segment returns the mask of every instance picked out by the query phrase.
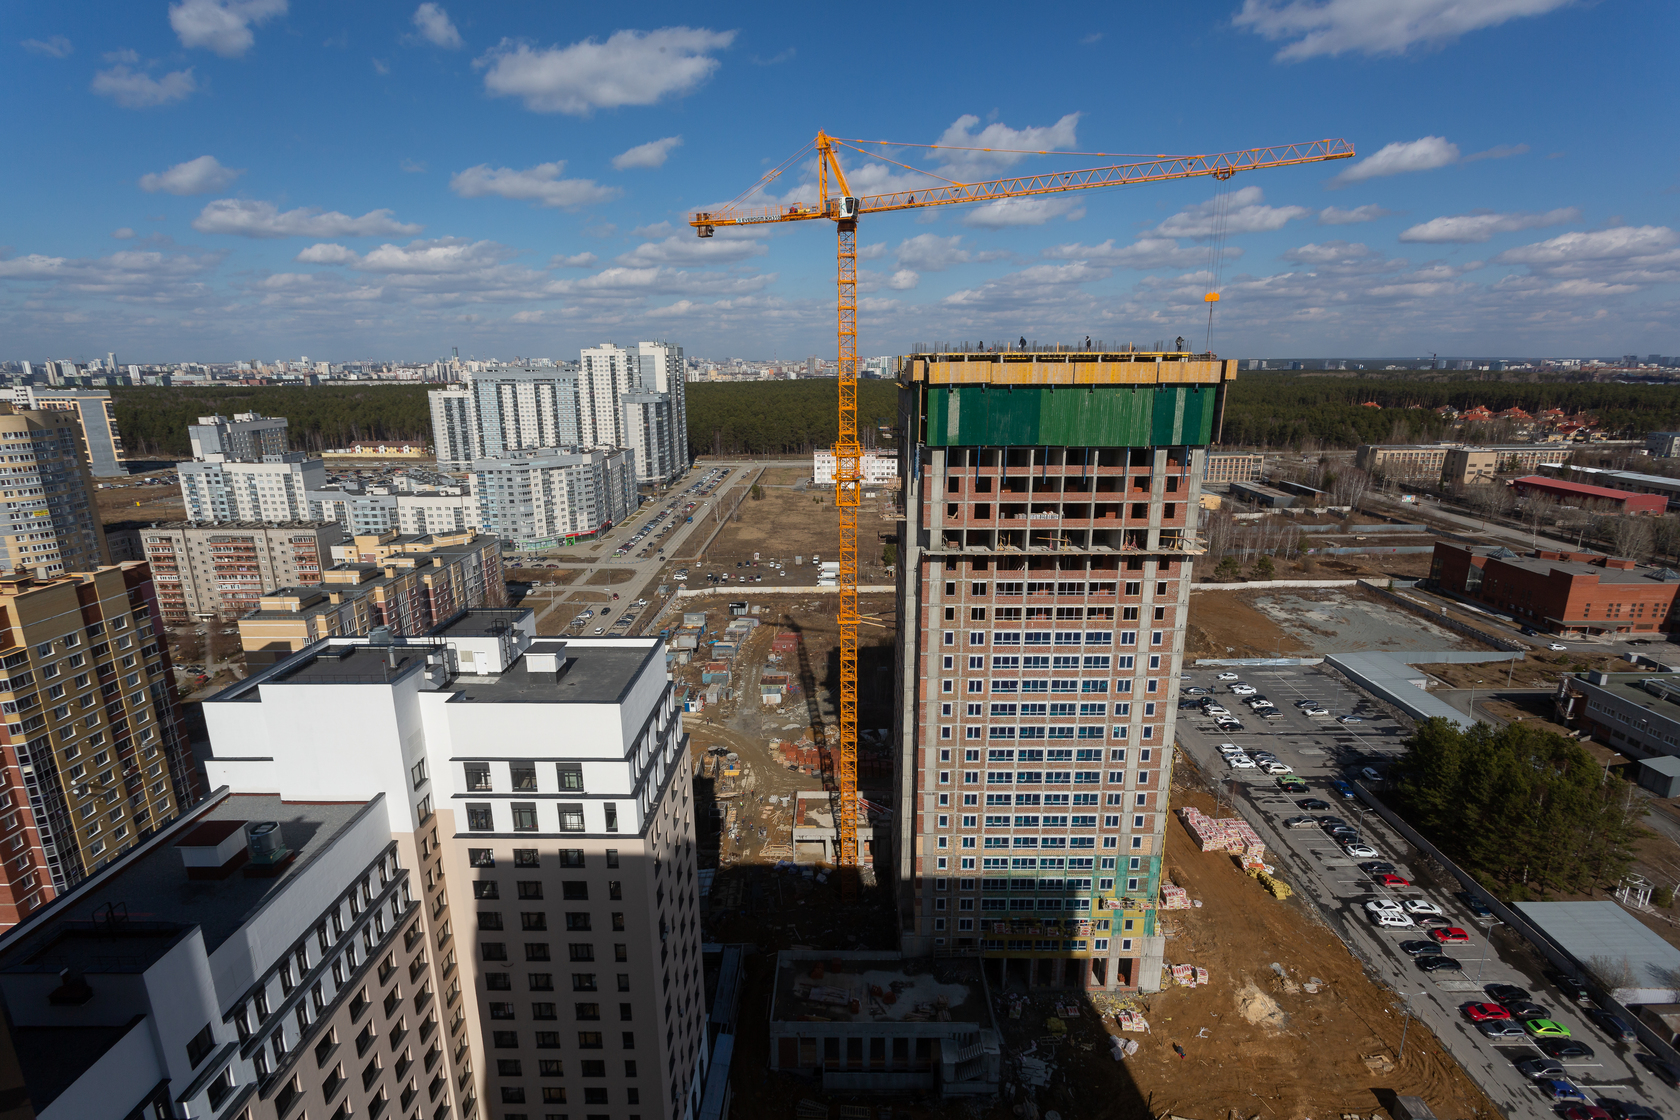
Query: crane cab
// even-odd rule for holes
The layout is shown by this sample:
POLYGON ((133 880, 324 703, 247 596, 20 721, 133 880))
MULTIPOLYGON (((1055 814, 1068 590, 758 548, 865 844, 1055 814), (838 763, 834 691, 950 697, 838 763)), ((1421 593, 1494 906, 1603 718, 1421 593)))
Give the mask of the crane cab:
POLYGON ((856 196, 839 196, 836 200, 836 217, 840 220, 851 220, 856 218, 859 210, 859 200, 856 196))

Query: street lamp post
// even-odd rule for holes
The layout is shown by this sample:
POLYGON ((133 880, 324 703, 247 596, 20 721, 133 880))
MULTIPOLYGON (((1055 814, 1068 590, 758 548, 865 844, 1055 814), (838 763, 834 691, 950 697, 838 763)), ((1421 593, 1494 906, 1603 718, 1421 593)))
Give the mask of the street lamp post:
POLYGON ((1484 682, 1478 678, 1473 684, 1470 690, 1469 715, 1473 723, 1476 722, 1476 715, 1474 707, 1476 688, 1484 682))

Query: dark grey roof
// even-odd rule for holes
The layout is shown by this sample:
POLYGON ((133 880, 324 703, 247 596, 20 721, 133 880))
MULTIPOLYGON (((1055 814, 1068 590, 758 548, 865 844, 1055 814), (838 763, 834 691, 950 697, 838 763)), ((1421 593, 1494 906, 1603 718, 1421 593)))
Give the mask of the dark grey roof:
MULTIPOLYGON (((576 703, 607 704, 621 702, 636 678, 653 663, 659 649, 659 642, 650 639, 626 638, 618 639, 597 639, 601 645, 567 642, 565 666, 558 678, 550 672, 530 673, 523 656, 498 677, 458 677, 447 687, 458 694, 457 702, 510 703, 576 703)), ((663 659, 657 668, 663 674, 663 659)))

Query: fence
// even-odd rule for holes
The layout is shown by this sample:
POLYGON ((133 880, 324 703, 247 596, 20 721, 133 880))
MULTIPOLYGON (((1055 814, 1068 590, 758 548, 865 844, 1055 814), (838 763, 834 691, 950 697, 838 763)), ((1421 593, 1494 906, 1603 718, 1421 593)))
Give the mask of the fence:
POLYGON ((1628 1024, 1658 1059, 1680 1071, 1680 1052, 1665 1038, 1621 1004, 1590 975, 1579 962, 1528 921, 1522 914, 1493 896, 1470 874, 1459 867, 1359 782, 1354 782, 1354 787, 1360 799, 1418 850, 1460 882, 1466 890, 1485 903, 1498 919, 1527 941, 1544 957, 1563 972, 1580 980, 1598 1005, 1628 1024))

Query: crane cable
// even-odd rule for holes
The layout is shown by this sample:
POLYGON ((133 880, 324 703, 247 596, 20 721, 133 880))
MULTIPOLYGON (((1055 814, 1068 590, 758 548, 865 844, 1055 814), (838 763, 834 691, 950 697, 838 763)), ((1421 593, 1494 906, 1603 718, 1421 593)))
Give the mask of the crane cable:
POLYGON ((1208 269, 1209 286, 1204 298, 1209 312, 1203 351, 1211 354, 1211 331, 1215 307, 1219 301, 1231 198, 1229 187, 1222 185, 1213 202, 1213 226, 1210 238, 1210 255, 1208 269))

